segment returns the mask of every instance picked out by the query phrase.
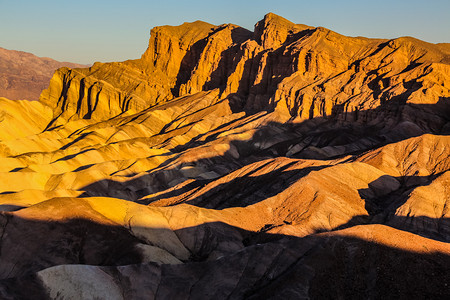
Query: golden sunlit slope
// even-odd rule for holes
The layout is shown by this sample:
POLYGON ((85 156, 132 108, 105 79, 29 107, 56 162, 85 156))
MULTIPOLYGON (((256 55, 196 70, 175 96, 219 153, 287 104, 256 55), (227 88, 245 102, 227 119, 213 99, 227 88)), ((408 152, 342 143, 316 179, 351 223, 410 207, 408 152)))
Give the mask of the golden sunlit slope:
POLYGON ((372 297, 449 297, 448 281, 450 229, 449 200, 450 142, 449 53, 444 45, 429 44, 409 37, 387 40, 347 37, 323 28, 296 24, 270 13, 256 24, 254 33, 231 24, 216 26, 199 21, 178 26, 163 26, 152 29, 148 49, 139 60, 105 64, 97 63, 88 69, 58 69, 38 102, 0 100, 3 120, 0 124, 0 205, 1 211, 0 294, 4 297, 24 297, 20 286, 27 281, 37 297, 130 299, 145 296, 160 298, 255 298, 266 296, 289 298, 372 297))
POLYGON ((3 141, 12 140, 23 137, 27 137, 34 134, 42 132, 46 127, 52 116, 52 110, 48 107, 39 102, 32 102, 24 100, 11 100, 0 97, 0 106, 2 109, 0 113, 0 124, 1 128, 0 135, 0 140, 3 141))

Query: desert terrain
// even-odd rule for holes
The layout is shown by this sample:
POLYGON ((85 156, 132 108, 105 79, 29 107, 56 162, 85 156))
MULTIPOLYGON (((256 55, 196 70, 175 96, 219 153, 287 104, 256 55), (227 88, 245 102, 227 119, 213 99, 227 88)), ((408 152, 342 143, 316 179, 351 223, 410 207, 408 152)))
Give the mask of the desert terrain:
POLYGON ((418 299, 449 299, 450 293, 450 44, 432 44, 410 37, 379 39, 344 36, 326 28, 295 24, 270 12, 256 24, 253 32, 232 24, 214 25, 200 21, 152 28, 148 48, 140 59, 109 63, 96 63, 88 68, 58 68, 37 101, 0 99, 0 294, 2 299, 307 299, 418 299))

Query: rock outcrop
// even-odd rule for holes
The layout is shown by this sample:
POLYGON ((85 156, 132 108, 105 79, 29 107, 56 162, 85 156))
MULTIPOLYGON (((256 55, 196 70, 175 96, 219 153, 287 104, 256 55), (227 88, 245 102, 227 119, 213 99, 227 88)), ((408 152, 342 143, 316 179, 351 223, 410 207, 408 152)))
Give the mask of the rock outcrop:
POLYGON ((449 298, 450 236, 449 186, 450 158, 450 52, 446 44, 429 44, 409 37, 387 40, 347 37, 326 29, 294 24, 272 13, 256 24, 254 33, 232 24, 216 26, 202 22, 152 28, 148 49, 140 59, 118 63, 96 64, 86 69, 58 69, 38 102, 1 100, 0 149, 0 294, 4 298, 27 298, 22 286, 26 283, 35 298, 99 298, 110 299, 159 298, 351 298, 449 298))

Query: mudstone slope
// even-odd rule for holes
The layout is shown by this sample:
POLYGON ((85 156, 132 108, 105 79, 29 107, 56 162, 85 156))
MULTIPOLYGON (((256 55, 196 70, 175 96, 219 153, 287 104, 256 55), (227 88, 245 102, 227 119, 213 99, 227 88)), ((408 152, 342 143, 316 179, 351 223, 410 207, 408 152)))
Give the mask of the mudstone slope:
POLYGON ((271 13, 255 25, 254 33, 232 24, 216 26, 199 21, 178 26, 163 26, 152 29, 148 49, 140 59, 114 63, 96 63, 91 68, 58 69, 38 102, 0 100, 1 111, 0 136, 0 295, 4 298, 60 298, 64 299, 221 298, 445 298, 450 296, 450 55, 448 44, 431 44, 409 37, 387 40, 343 36, 324 28, 299 25, 271 13))

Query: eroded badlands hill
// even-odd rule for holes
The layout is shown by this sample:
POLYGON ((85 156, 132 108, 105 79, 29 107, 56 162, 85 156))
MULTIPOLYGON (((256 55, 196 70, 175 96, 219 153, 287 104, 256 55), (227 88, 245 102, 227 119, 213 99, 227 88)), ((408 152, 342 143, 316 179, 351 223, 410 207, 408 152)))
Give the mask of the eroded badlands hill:
POLYGON ((229 24, 217 26, 198 21, 174 27, 164 26, 152 29, 148 49, 139 60, 96 65, 86 69, 58 69, 38 102, 0 100, 2 115, 0 130, 0 203, 1 207, 0 292, 3 298, 49 298, 86 298, 117 299, 150 298, 402 298, 441 298, 450 297, 450 197, 450 50, 447 44, 429 44, 409 37, 387 40, 346 37, 326 29, 294 24, 272 13, 256 24, 254 32, 229 24))
POLYGON ((59 68, 64 67, 77 68, 88 67, 84 65, 66 62, 59 62, 49 58, 43 57, 38 57, 30 53, 0 48, 0 97, 5 97, 14 100, 38 100, 41 92, 46 88, 54 72, 59 68))

